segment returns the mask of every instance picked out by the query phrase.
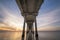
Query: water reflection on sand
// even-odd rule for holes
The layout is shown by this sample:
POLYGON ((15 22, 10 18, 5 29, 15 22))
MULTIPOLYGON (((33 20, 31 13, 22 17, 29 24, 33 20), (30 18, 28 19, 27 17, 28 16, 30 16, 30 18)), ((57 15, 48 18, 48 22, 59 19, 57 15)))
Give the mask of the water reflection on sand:
MULTIPOLYGON (((21 40, 21 38, 22 32, 0 32, 0 40, 21 40)), ((38 32, 39 36, 39 40, 60 40, 60 32, 38 32)))

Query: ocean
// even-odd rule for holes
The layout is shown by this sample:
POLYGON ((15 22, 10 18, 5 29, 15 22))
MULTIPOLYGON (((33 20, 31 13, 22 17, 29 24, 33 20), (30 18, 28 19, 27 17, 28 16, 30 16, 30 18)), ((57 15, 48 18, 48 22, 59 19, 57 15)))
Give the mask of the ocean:
MULTIPOLYGON (((60 32, 58 31, 40 31, 38 32, 39 38, 39 40, 60 40, 60 32)), ((0 40, 21 40, 21 38, 22 32, 6 32, 2 31, 4 32, 0 31, 0 40)))

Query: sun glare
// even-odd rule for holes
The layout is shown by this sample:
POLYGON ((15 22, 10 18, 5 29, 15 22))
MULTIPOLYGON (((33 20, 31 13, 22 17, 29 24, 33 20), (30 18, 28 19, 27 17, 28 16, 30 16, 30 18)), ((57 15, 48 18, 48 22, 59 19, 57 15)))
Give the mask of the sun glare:
POLYGON ((11 14, 6 14, 8 15, 4 18, 3 22, 4 21, 4 24, 1 24, 0 25, 1 26, 6 26, 4 25, 5 23, 8 27, 9 26, 16 29, 17 30, 22 30, 23 23, 23 19, 18 17, 11 14))

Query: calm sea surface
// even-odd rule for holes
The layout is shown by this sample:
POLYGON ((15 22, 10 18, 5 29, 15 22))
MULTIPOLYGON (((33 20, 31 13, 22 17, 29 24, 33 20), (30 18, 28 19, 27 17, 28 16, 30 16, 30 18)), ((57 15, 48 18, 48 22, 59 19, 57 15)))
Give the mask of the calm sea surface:
MULTIPOLYGON (((21 40, 21 36, 22 32, 0 32, 0 40, 21 40)), ((60 32, 38 32, 39 36, 39 40, 60 40, 60 32)))

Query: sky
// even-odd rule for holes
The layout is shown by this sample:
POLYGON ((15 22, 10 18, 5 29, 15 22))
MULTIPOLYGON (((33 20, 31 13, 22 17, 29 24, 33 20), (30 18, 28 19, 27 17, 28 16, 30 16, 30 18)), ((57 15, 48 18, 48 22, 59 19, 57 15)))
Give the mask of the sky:
MULTIPOLYGON (((44 2, 41 6, 41 7, 38 12, 37 21, 37 27, 41 29, 43 28, 44 29, 45 28, 50 29, 48 28, 53 28, 57 29, 60 28, 60 0, 44 0, 44 2)), ((19 8, 18 7, 17 2, 16 4, 16 0, 0 0, 0 27, 4 26, 8 25, 7 26, 15 28, 22 28, 23 26, 24 19, 22 15, 21 17, 21 12, 19 8)))

